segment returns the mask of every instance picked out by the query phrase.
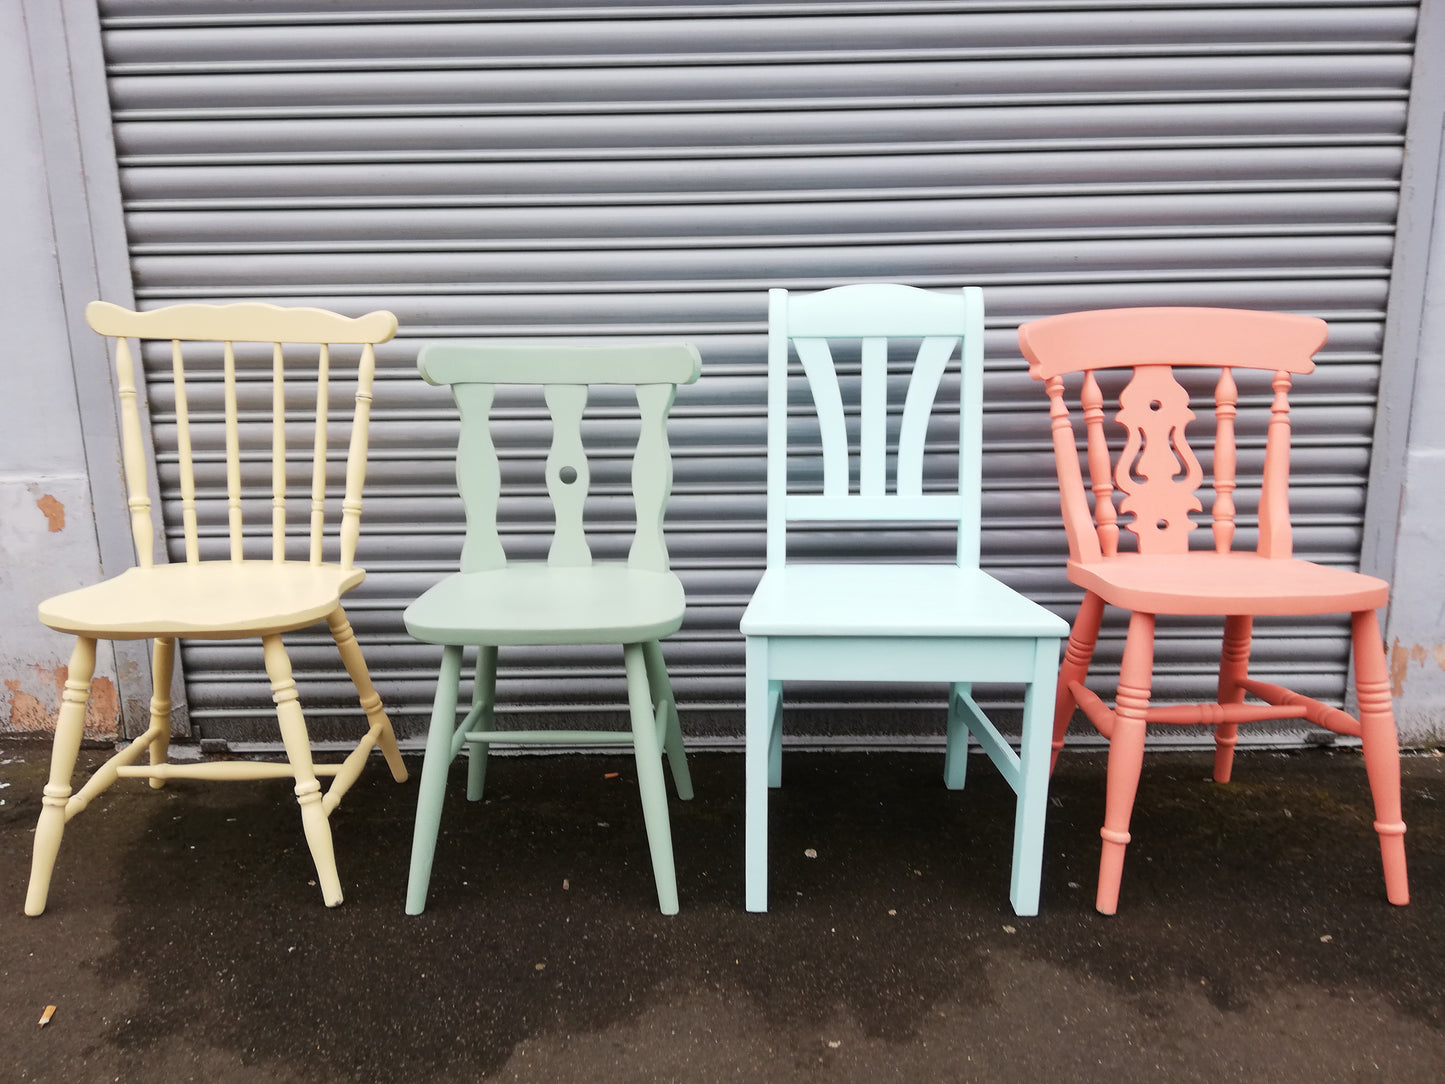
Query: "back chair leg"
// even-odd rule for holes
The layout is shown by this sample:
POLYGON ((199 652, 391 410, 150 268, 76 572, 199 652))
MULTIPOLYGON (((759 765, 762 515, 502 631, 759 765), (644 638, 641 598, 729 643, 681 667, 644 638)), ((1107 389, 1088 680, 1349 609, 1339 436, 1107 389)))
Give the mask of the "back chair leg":
POLYGON ((663 745, 678 797, 683 800, 691 800, 694 795, 674 696, 659 643, 653 641, 642 644, 651 698, 655 709, 665 703, 667 710, 663 745))
MULTIPOLYGON (((1231 615, 1226 618, 1222 647, 1218 684, 1218 702, 1223 705, 1243 703, 1245 691, 1239 682, 1247 677, 1252 637, 1252 617, 1248 615, 1231 615)), ((1228 783, 1231 777, 1234 752, 1237 742, 1237 723, 1222 723, 1216 728, 1213 779, 1220 783, 1228 783)))
POLYGON ((330 630, 346 669, 359 694, 361 706, 372 726, 378 728, 377 742, 396 782, 404 782, 408 776, 399 751, 393 729, 370 679, 369 672, 351 626, 342 608, 338 606, 327 618, 330 630))
POLYGON ((961 698, 969 695, 971 691, 971 682, 956 682, 949 685, 948 704, 946 720, 944 782, 946 788, 952 790, 964 790, 967 776, 967 760, 970 732, 964 717, 964 709, 961 705, 961 698))
POLYGON ((36 917, 45 910, 50 881, 67 818, 66 810, 71 791, 71 783, 83 733, 86 710, 95 663, 96 640, 79 636, 71 655, 57 721, 48 781, 43 792, 42 807, 35 833, 31 873, 25 905, 25 914, 36 917))
POLYGON ((1092 659, 1102 619, 1104 604, 1100 596, 1090 592, 1085 594, 1074 622, 1058 675, 1053 718, 1053 735, 1050 773, 1054 769, 1077 703, 1069 685, 1083 682, 1087 675, 1092 659))
POLYGON ((321 785, 315 774, 307 729, 293 678, 291 663, 279 634, 270 634, 262 637, 265 664, 276 708, 282 738, 295 780, 295 792, 301 812, 303 827, 326 906, 338 906, 343 898, 336 866, 328 818, 324 808, 321 785))
POLYGON ((624 653, 638 783, 651 855, 660 909, 664 915, 676 914, 679 909, 665 785, 661 764, 662 753, 658 738, 643 644, 625 644, 624 653))
POLYGON ((1409 903, 1408 883, 1400 793, 1400 767, 1397 732, 1393 715, 1387 666, 1376 613, 1372 610, 1353 614, 1352 633, 1364 760, 1375 809, 1375 828, 1379 836, 1388 899, 1392 904, 1404 905, 1409 903))
POLYGON ((1154 615, 1136 612, 1131 615, 1116 697, 1114 725, 1109 745, 1105 821, 1101 834, 1103 840, 1096 903, 1097 911, 1106 914, 1116 913, 1126 847, 1130 840, 1129 825, 1141 770, 1145 741, 1145 720, 1150 696, 1153 659, 1154 615))
MULTIPOLYGON (((155 767, 166 763, 170 737, 170 715, 171 711, 170 688, 173 674, 175 646, 175 639, 158 637, 154 639, 152 661, 153 693, 150 704, 150 728, 154 735, 149 744, 150 766, 155 767)), ((165 778, 153 777, 148 781, 152 789, 161 789, 166 783, 165 778)))
POLYGON ((406 901, 406 914, 419 915, 424 909, 439 831, 447 778, 453 756, 457 703, 462 653, 461 645, 448 645, 444 648, 419 787, 406 901))
MULTIPOLYGON (((497 645, 480 645, 476 661, 471 711, 476 713, 476 718, 468 732, 479 735, 493 729, 498 651, 497 645)), ((485 777, 489 747, 487 742, 468 742, 467 800, 473 802, 480 802, 484 795, 485 777)))

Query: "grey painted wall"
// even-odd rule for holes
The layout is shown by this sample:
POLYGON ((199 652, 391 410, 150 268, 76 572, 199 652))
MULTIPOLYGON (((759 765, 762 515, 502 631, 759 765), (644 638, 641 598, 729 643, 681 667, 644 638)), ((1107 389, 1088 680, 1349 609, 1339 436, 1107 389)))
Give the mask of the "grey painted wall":
MULTIPOLYGON (((0 356, 3 420, 0 424, 0 681, 0 729, 34 730, 53 725, 72 639, 39 626, 34 613, 42 597, 95 581, 101 568, 61 275, 54 219, 74 208, 53 207, 24 7, 12 3, 0 5, 0 115, 0 146, 6 147, 6 168, 0 171, 0 208, 5 222, 0 250, 0 319, 6 329, 6 349, 0 356)), ((115 734, 118 710, 113 651, 101 650, 88 720, 93 734, 115 734)))

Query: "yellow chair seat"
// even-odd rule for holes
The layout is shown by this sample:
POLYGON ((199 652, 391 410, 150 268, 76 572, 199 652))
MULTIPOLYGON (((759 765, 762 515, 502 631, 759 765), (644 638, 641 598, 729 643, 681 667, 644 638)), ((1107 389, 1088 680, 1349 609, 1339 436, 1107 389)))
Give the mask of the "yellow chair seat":
POLYGON ((40 621, 58 631, 90 637, 114 639, 135 639, 155 637, 223 638, 289 631, 323 620, 338 607, 340 596, 364 580, 364 570, 331 564, 227 560, 133 568, 109 580, 49 598, 38 607, 40 621))

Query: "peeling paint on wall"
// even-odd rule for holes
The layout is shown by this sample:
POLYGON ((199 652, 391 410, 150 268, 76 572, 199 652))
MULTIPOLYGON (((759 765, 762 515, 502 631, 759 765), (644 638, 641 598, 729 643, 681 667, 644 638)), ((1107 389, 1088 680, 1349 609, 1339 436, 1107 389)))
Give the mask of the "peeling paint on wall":
POLYGON ((52 495, 47 493, 40 497, 35 504, 46 517, 49 532, 54 533, 62 531, 65 526, 65 506, 52 495))
POLYGON ((1423 665, 1431 658, 1441 671, 1445 671, 1445 643, 1437 644, 1430 648, 1420 644, 1404 645, 1398 638, 1393 641, 1390 650, 1390 675, 1392 696, 1399 699, 1403 694, 1411 663, 1423 665))
MULTIPOLYGON (((0 730, 34 733, 54 730, 68 671, 68 665, 49 666, 32 664, 28 668, 35 673, 34 682, 11 678, 3 680, 9 703, 0 730)), ((119 699, 115 683, 107 677, 97 676, 92 682, 87 706, 84 732, 87 738, 112 739, 118 737, 119 699)))

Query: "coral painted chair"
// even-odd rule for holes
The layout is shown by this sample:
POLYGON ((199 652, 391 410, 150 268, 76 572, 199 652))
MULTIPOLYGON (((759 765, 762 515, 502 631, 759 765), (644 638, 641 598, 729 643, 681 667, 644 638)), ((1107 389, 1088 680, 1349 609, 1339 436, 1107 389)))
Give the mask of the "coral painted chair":
POLYGON ((1060 671, 1054 734, 1055 759, 1076 705, 1109 740, 1106 809, 1097 899, 1098 911, 1114 914, 1148 723, 1199 724, 1216 726, 1215 780, 1229 781, 1238 724, 1264 720, 1303 719, 1362 741, 1390 902, 1408 903, 1397 739, 1377 609, 1386 604, 1389 584, 1377 578, 1293 558, 1287 500, 1290 432, 1288 396, 1292 375, 1309 373, 1328 332, 1324 321, 1296 315, 1210 308, 1137 308, 1065 314, 1022 324, 1018 337, 1032 376, 1047 387, 1063 516, 1070 545, 1067 578, 1085 591, 1060 671), (1248 675, 1253 618, 1328 614, 1351 613, 1359 717, 1248 675), (1211 615, 1225 619, 1217 704, 1149 706, 1155 623, 1158 615, 1211 615), (1253 550, 1235 549, 1237 368, 1270 372, 1272 390, 1258 516, 1258 541, 1253 550), (1204 471, 1186 436, 1191 398, 1174 373, 1198 366, 1221 370, 1213 393, 1212 549, 1190 549, 1191 512, 1200 512, 1204 471), (1114 709, 1084 685, 1106 603, 1131 612, 1114 709), (1133 370, 1117 397, 1117 461, 1111 461, 1103 394, 1095 373, 1107 369, 1133 370), (1065 401, 1065 378, 1082 373, 1079 396, 1086 435, 1087 487, 1083 479, 1077 437, 1065 401), (1133 551, 1121 550, 1119 512, 1130 518, 1122 526, 1138 540, 1133 551))
POLYGON ((973 734, 1017 795, 1010 899, 1018 915, 1037 914, 1047 797, 1050 718, 1064 621, 979 569, 983 342, 982 291, 974 287, 944 294, 893 284, 858 284, 802 296, 771 290, 769 318, 767 478, 767 568, 740 622, 746 641, 746 908, 766 911, 768 788, 780 786, 784 680, 932 682, 948 687, 944 781, 950 789, 963 789, 969 739, 973 734), (955 561, 947 564, 898 561, 809 563, 787 555, 788 525, 810 521, 908 525, 936 522, 956 528, 955 561), (924 491, 924 460, 930 419, 954 413, 934 406, 941 380, 954 353, 961 353, 956 479, 924 491), (810 457, 808 440, 789 448, 789 352, 796 351, 804 369, 821 439, 822 493, 790 489, 789 459, 802 467, 810 457), (972 682, 1014 683, 1025 687, 1021 749, 1016 753, 972 697, 972 682), (860 368, 856 493, 850 474, 849 427, 834 350, 843 365, 860 368), (889 352, 909 366, 894 443, 890 448, 889 352))
POLYGON ((268 304, 180 305, 141 313, 94 301, 85 312, 93 330, 116 339, 124 465, 138 566, 110 580, 48 599, 38 607, 42 623, 77 637, 57 724, 49 776, 37 829, 26 914, 41 914, 65 824, 119 778, 140 776, 159 788, 169 779, 235 780, 293 777, 306 837, 326 905, 342 902, 328 817, 378 746, 398 782, 407 778, 395 740, 340 600, 365 577, 354 564, 366 460, 375 345, 394 337, 395 316, 379 311, 354 319, 317 309, 276 307, 268 304), (177 763, 167 761, 175 644, 178 638, 223 640, 260 637, 288 762, 177 763), (95 659, 96 639, 153 639, 154 691, 149 729, 98 769, 78 793, 70 793, 95 659), (173 370, 185 561, 156 565, 134 362, 128 339, 168 341, 173 370), (359 697, 370 726, 353 751, 340 764, 316 765, 282 634, 326 621, 359 697), (269 456, 269 554, 261 558, 244 554, 242 434, 251 424, 239 404, 236 344, 259 344, 271 361, 272 409, 265 446, 245 461, 269 456), (302 346, 305 383, 316 383, 312 479, 306 503, 307 560, 287 559, 286 427, 303 421, 285 410, 285 344, 302 346), (322 560, 333 544, 326 532, 328 384, 333 373, 331 347, 359 355, 336 561, 322 560), (208 431, 217 433, 217 458, 224 458, 226 558, 202 558, 195 467, 208 461, 202 438, 208 431), (186 380, 203 369, 220 370, 223 425, 190 411, 186 380), (198 359, 188 368, 182 343, 209 343, 189 348, 198 359), (324 793, 317 776, 335 777, 324 793), (134 763, 149 750, 149 766, 134 763))
POLYGON ((700 373, 700 356, 690 344, 590 345, 439 343, 423 347, 418 366, 428 383, 450 385, 462 417, 456 474, 468 524, 459 570, 424 593, 404 613, 407 630, 421 641, 445 645, 418 796, 406 911, 418 915, 425 908, 450 762, 468 746, 468 799, 482 800, 487 749, 492 743, 633 745, 660 910, 667 915, 679 911, 662 757, 665 753, 679 798, 693 795, 674 698, 658 641, 681 627, 685 605, 682 583, 670 569, 662 526, 673 474, 665 424, 679 384, 692 383, 700 373), (631 727, 629 731, 495 729, 494 706, 499 646, 591 644, 620 646, 627 679, 631 727), (552 441, 546 463, 546 485, 556 519, 547 561, 508 560, 497 529, 502 469, 490 429, 498 388, 507 385, 539 385, 552 421, 552 441), (590 469, 581 434, 590 385, 633 386, 642 423, 630 470, 636 528, 626 560, 594 560, 584 529, 583 511, 589 495, 590 469), (463 647, 478 647, 472 704, 460 722, 456 719, 463 647))

